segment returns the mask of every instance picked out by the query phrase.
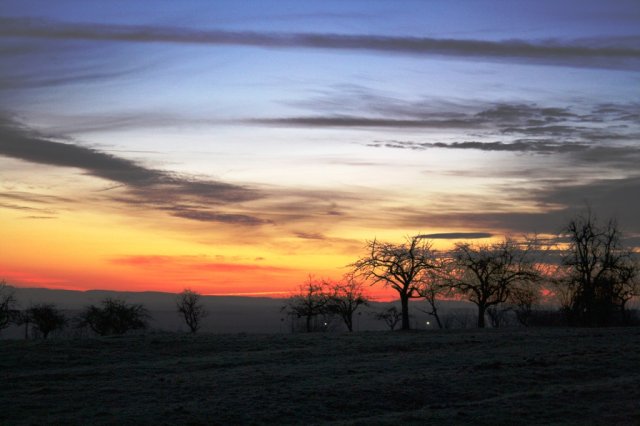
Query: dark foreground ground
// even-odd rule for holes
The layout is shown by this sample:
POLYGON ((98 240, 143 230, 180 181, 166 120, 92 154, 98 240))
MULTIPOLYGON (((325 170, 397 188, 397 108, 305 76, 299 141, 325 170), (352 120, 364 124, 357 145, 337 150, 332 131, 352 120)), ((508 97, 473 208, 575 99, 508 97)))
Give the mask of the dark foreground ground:
POLYGON ((481 425, 520 424, 640 425, 640 328, 598 329, 497 330, 441 332, 366 332, 354 334, 270 335, 157 335, 77 340, 0 342, 0 424, 10 424, 379 424, 466 424, 481 425))

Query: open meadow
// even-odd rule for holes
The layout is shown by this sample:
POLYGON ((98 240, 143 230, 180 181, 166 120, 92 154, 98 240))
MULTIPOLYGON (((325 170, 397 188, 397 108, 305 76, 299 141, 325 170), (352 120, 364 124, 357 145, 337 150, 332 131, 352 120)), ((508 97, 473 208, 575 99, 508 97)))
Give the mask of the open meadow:
POLYGON ((104 338, 39 341, 5 340, 0 344, 0 424, 434 424, 443 425, 550 424, 640 425, 640 328, 613 328, 609 329, 528 329, 339 333, 210 335, 158 334, 104 338))

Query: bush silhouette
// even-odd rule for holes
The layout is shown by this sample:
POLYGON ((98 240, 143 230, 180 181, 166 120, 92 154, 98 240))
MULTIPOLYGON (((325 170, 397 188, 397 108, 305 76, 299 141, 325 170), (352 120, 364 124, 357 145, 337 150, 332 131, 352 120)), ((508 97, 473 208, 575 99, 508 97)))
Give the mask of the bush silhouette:
POLYGON ((15 299, 13 288, 8 286, 4 280, 0 280, 0 330, 8 327, 13 320, 15 315, 16 297, 15 299))
POLYGON ((41 334, 44 339, 46 339, 50 333, 56 330, 64 328, 67 322, 65 315, 52 304, 39 304, 31 307, 25 311, 23 321, 29 323, 33 324, 33 329, 37 332, 41 334))
POLYGON ((101 302, 101 306, 90 305, 79 317, 79 327, 88 327, 97 334, 102 336, 109 335, 118 335, 126 333, 132 330, 145 329, 147 326, 147 321, 149 317, 147 310, 140 304, 127 304, 124 300, 107 298, 101 302))
POLYGON ((191 333, 196 333, 202 325, 202 319, 206 317, 207 313, 204 307, 200 302, 201 296, 199 293, 189 289, 184 289, 183 292, 179 293, 176 300, 177 312, 182 315, 191 333))

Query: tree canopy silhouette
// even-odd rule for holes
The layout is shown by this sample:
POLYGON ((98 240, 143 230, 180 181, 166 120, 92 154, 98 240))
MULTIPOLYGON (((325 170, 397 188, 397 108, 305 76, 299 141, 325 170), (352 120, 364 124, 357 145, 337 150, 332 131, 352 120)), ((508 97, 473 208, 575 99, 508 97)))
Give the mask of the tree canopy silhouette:
POLYGON ((313 320, 319 315, 325 314, 329 312, 329 304, 330 300, 325 281, 316 280, 311 274, 304 283, 299 286, 299 290, 289 298, 283 309, 296 316, 305 319, 305 330, 309 332, 313 331, 313 320))
POLYGON ((632 297, 640 295, 640 286, 638 282, 639 266, 631 251, 624 247, 621 241, 621 232, 615 220, 610 220, 602 226, 590 211, 577 216, 568 223, 561 236, 569 240, 563 255, 558 279, 559 285, 564 287, 565 292, 564 307, 571 323, 578 325, 595 326, 613 325, 617 319, 624 322, 626 318, 626 304, 632 297))
POLYGON ((384 321, 391 331, 393 331, 398 323, 402 320, 402 312, 397 309, 396 306, 392 306, 382 311, 375 313, 374 316, 375 319, 384 321))
POLYGON ((8 327, 13 320, 16 312, 15 308, 17 304, 13 288, 9 287, 4 280, 0 280, 0 331, 5 328, 8 327))
POLYGON ((410 330, 409 313, 409 298, 420 297, 419 287, 427 271, 435 267, 435 253, 432 249, 432 243, 421 236, 407 237, 405 242, 400 244, 386 243, 375 240, 367 242, 368 254, 358 260, 352 265, 355 272, 360 274, 374 283, 381 283, 394 289, 399 294, 402 314, 402 330, 410 330))
POLYGON ((328 307, 329 311, 340 316, 345 324, 350 333, 353 331, 353 316, 360 306, 368 304, 368 299, 364 292, 363 283, 357 280, 353 274, 346 274, 341 281, 333 282, 327 280, 326 286, 328 290, 328 298, 329 296, 328 307))
POLYGON ((178 314, 181 313, 191 333, 195 333, 202 327, 202 319, 206 317, 207 313, 204 307, 200 302, 201 298, 200 294, 190 289, 185 289, 180 293, 178 294, 176 302, 178 314))
POLYGON ((124 300, 108 298, 101 302, 101 306, 89 305, 79 317, 79 325, 88 327, 93 331, 101 336, 126 333, 132 330, 145 329, 147 326, 147 321, 149 317, 148 311, 140 304, 127 304, 124 300))
POLYGON ((54 304, 38 304, 27 309, 22 320, 24 322, 33 324, 33 327, 36 332, 42 335, 43 339, 47 339, 48 335, 52 332, 63 328, 67 323, 67 318, 54 304))
POLYGON ((448 258, 443 254, 441 254, 434 259, 434 268, 428 269, 423 275, 417 288, 418 295, 423 298, 428 303, 429 309, 419 309, 423 312, 431 316, 435 319, 439 329, 445 328, 440 316, 439 307, 440 299, 453 296, 453 291, 449 277, 452 264, 448 258))
POLYGON ((503 303, 507 301, 515 285, 522 282, 533 281, 539 278, 535 256, 538 245, 536 240, 532 239, 522 242, 517 242, 510 238, 506 238, 502 241, 488 244, 457 243, 452 254, 453 269, 450 277, 452 286, 478 307, 477 327, 485 328, 485 315, 490 307, 503 303))

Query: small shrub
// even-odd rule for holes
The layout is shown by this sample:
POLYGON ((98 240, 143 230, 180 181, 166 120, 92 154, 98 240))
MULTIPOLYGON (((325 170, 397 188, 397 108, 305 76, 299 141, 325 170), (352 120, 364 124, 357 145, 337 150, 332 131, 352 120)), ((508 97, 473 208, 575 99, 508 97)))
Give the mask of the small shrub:
POLYGON ((143 329, 147 328, 148 312, 141 304, 128 304, 122 300, 109 298, 102 301, 100 306, 91 305, 79 316, 79 326, 89 328, 97 334, 102 336, 109 335, 118 335, 126 333, 133 330, 143 329))
POLYGON ((33 324, 33 329, 45 339, 46 339, 51 332, 64 328, 67 323, 67 319, 63 313, 52 304, 38 304, 26 310, 23 315, 24 315, 23 321, 33 324))

